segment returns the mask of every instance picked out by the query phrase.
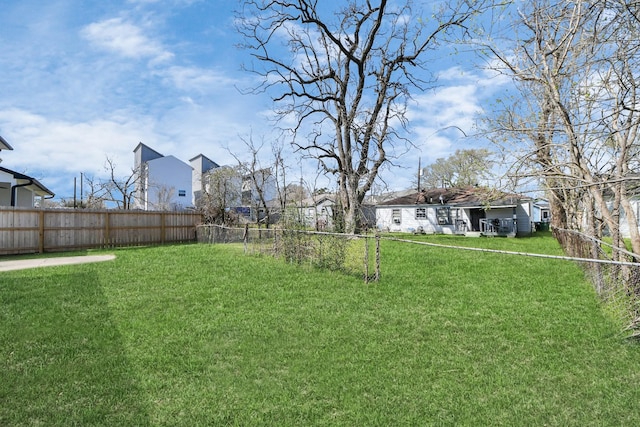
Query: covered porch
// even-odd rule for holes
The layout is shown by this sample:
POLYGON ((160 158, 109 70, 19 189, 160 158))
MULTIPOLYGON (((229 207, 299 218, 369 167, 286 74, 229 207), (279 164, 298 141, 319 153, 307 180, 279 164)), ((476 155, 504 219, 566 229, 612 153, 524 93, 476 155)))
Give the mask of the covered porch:
POLYGON ((461 208, 457 211, 454 223, 454 233, 469 236, 496 236, 515 237, 518 231, 518 225, 515 212, 516 206, 508 206, 487 210, 486 208, 475 207, 469 207, 461 208))
POLYGON ((498 236, 515 237, 517 233, 517 222, 512 218, 495 218, 491 219, 480 219, 480 234, 487 236, 498 236))

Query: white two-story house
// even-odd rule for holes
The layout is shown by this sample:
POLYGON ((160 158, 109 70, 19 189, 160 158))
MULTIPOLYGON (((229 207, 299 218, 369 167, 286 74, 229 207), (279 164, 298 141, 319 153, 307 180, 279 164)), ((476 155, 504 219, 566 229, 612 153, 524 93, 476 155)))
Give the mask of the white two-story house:
POLYGON ((134 150, 135 159, 134 164, 136 173, 134 206, 139 209, 148 210, 181 210, 193 207, 192 175, 192 166, 170 155, 166 157, 141 142, 134 150))

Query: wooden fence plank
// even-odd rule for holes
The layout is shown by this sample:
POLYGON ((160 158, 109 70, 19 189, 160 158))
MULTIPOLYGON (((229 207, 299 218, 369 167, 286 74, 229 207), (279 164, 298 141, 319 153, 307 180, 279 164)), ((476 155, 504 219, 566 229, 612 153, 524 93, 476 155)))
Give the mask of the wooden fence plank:
POLYGON ((6 207, 0 207, 0 255, 60 251, 121 246, 148 245, 178 242, 195 241, 195 229, 202 221, 202 216, 194 212, 164 212, 97 210, 37 209, 6 207))

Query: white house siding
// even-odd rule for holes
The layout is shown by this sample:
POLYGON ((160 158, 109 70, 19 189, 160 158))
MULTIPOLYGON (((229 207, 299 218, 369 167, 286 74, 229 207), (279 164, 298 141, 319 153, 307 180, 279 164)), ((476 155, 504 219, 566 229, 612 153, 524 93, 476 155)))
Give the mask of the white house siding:
POLYGON ((19 187, 15 189, 16 193, 15 202, 15 206, 29 208, 34 206, 34 195, 32 191, 19 187))
MULTIPOLYGON (((624 209, 620 209, 620 227, 619 225, 621 235, 626 238, 630 238, 630 230, 629 225, 627 220, 627 216, 624 209)), ((630 200, 631 206, 638 222, 640 219, 640 200, 634 198, 630 200)), ((612 207, 612 203, 607 203, 610 208, 612 207)))
MULTIPOLYGON (((11 201, 10 188, 4 189, 5 188, 0 188, 0 206, 9 206, 11 201)), ((6 183, 0 182, 0 184, 4 184, 6 183)))
POLYGON ((166 156, 151 160, 146 163, 146 169, 143 174, 144 178, 144 183, 145 195, 141 201, 143 209, 149 210, 164 209, 184 209, 192 206, 192 167, 173 156, 166 156))
POLYGON ((201 197, 203 189, 203 177, 206 173, 219 167, 219 165, 205 156, 201 154, 189 160, 192 170, 192 203, 195 205, 199 198, 201 197))
POLYGON ((533 229, 532 219, 532 202, 524 202, 519 204, 516 208, 517 223, 518 229, 517 227, 518 234, 528 234, 532 233, 533 229))
POLYGON ((0 206, 9 206, 11 201, 11 187, 14 183, 13 176, 4 172, 0 171, 0 206))
POLYGON ((275 178, 270 171, 263 173, 261 171, 257 171, 256 183, 250 176, 245 176, 243 180, 242 187, 243 193, 247 195, 249 200, 244 201, 256 206, 260 205, 261 201, 259 196, 258 187, 260 187, 265 201, 275 200, 277 196, 277 188, 275 178))
MULTIPOLYGON (((455 227, 453 224, 447 225, 439 225, 435 209, 443 207, 442 205, 416 205, 411 207, 405 206, 385 206, 376 208, 376 225, 378 229, 396 232, 417 232, 420 228, 426 233, 434 233, 453 234, 455 227), (426 209, 426 218, 416 218, 417 209, 426 209), (400 210, 400 224, 394 222, 393 214, 394 210, 400 210)), ((452 223, 456 220, 453 214, 454 208, 451 208, 452 223)))
MULTIPOLYGON (((456 232, 455 225, 456 219, 463 220, 470 227, 471 221, 469 214, 471 208, 465 207, 448 206, 450 210, 451 225, 442 225, 438 223, 437 214, 437 208, 448 207, 439 205, 391 206, 380 206, 376 208, 376 225, 378 229, 394 232, 415 232, 421 229, 426 233, 454 234, 456 232), (425 208, 427 217, 423 219, 416 218, 416 210, 420 208, 425 208), (400 210, 400 224, 393 222, 393 210, 400 210)), ((531 208, 529 202, 523 202, 516 207, 518 234, 528 234, 532 232, 530 217, 531 208)), ((513 207, 498 207, 485 210, 485 218, 489 220, 499 218, 513 219, 513 207)))

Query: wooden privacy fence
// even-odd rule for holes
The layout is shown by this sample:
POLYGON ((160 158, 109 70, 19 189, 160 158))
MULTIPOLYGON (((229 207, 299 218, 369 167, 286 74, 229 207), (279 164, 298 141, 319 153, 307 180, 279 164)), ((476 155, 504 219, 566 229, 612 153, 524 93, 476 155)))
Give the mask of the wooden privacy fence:
POLYGON ((37 253, 123 246, 132 246, 192 241, 196 240, 195 227, 202 222, 202 216, 194 212, 137 211, 117 210, 95 210, 37 209, 6 207, 0 207, 0 255, 13 254, 37 253))

